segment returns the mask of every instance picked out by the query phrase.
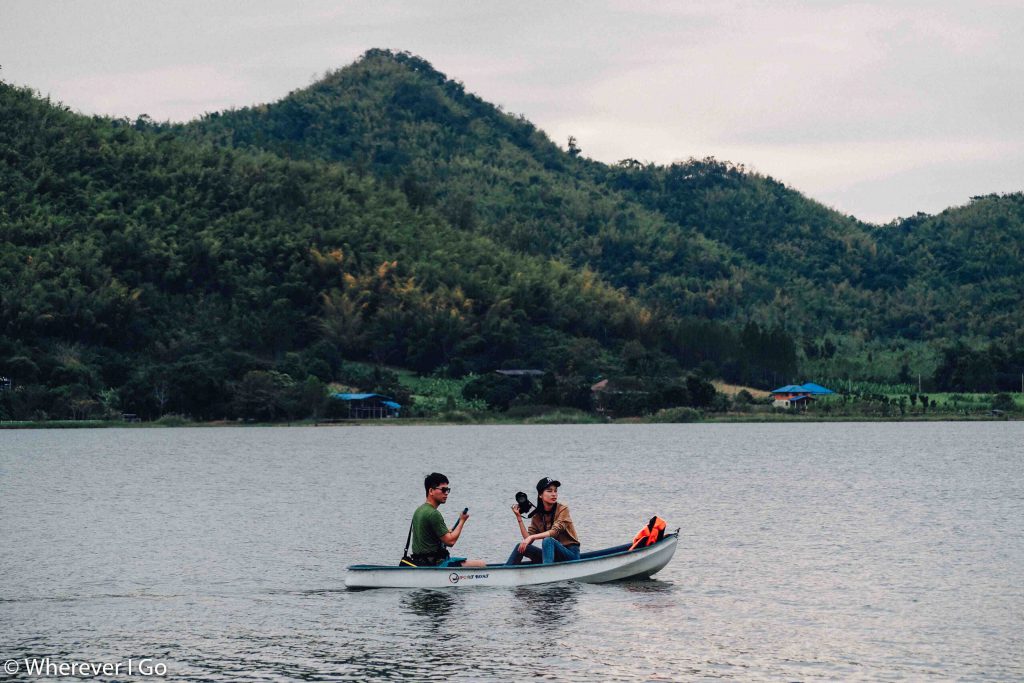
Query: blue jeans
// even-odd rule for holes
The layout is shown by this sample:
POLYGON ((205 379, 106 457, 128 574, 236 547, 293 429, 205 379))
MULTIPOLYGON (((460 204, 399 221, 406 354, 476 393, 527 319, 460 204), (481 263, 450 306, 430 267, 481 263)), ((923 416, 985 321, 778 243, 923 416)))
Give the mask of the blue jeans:
POLYGON ((530 558, 533 563, 551 563, 580 559, 580 545, 565 546, 551 537, 543 538, 542 547, 538 548, 532 544, 528 545, 525 553, 520 553, 517 544, 505 564, 511 565, 520 564, 524 555, 530 558))

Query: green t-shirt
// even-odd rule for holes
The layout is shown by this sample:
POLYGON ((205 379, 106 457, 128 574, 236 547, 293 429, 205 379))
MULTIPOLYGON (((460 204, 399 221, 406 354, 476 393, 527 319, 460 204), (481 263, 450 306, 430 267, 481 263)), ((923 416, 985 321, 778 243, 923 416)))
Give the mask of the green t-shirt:
POLYGON ((413 554, 426 555, 443 555, 446 548, 440 538, 449 532, 442 515, 437 509, 428 503, 424 503, 415 510, 412 520, 412 532, 413 536, 411 548, 413 554))

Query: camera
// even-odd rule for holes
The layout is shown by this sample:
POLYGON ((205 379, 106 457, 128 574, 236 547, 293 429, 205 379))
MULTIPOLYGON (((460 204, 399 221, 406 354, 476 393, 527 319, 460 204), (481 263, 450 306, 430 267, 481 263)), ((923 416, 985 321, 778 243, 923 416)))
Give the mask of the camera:
POLYGON ((518 504, 520 515, 527 516, 534 507, 533 503, 529 499, 526 493, 520 491, 515 494, 516 503, 518 504))

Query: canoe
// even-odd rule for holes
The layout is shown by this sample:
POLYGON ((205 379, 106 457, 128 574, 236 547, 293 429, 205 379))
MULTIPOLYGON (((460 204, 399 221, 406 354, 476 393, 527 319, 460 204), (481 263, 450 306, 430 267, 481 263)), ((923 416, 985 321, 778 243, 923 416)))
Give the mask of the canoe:
POLYGON ((526 563, 518 565, 490 564, 484 567, 469 568, 457 567, 408 567, 373 565, 352 565, 347 568, 345 584, 349 588, 459 588, 489 586, 522 586, 567 581, 595 583, 650 577, 667 565, 674 555, 678 540, 678 529, 652 545, 632 550, 628 544, 581 554, 581 559, 550 564, 536 564, 526 563))

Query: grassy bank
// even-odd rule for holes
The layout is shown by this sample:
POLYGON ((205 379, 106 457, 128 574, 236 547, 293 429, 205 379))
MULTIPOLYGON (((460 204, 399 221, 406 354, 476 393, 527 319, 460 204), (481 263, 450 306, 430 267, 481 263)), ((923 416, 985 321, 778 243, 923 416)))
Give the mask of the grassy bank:
MULTIPOLYGON (((829 396, 816 401, 804 412, 773 408, 769 394, 754 388, 715 382, 717 395, 712 408, 673 407, 661 410, 652 415, 609 419, 591 412, 550 405, 513 405, 505 412, 489 410, 486 402, 480 399, 466 399, 462 390, 477 376, 471 375, 456 379, 433 376, 425 377, 399 368, 384 368, 394 376, 396 385, 407 391, 411 401, 399 419, 359 420, 313 418, 275 422, 247 422, 236 420, 196 422, 180 415, 170 414, 152 422, 128 422, 117 420, 0 421, 0 429, 82 428, 145 428, 195 426, 363 426, 589 424, 613 423, 628 424, 689 423, 847 422, 972 421, 1024 420, 1024 397, 1020 394, 958 393, 934 393, 928 395, 926 404, 917 396, 897 392, 898 385, 864 385, 857 388, 879 392, 829 396)), ((370 366, 360 367, 364 374, 374 371, 370 366)))
POLYGON ((382 427, 462 425, 547 425, 570 424, 766 423, 883 422, 973 422, 1018 421, 1024 419, 1024 415, 1008 413, 1002 415, 947 413, 909 414, 901 416, 775 412, 755 413, 718 413, 691 415, 676 419, 653 416, 631 417, 609 420, 580 411, 560 411, 525 417, 515 417, 491 413, 456 412, 430 417, 354 420, 306 420, 287 422, 252 422, 230 421, 197 422, 181 420, 128 423, 121 421, 86 420, 34 421, 0 422, 0 429, 62 429, 85 428, 121 428, 144 429, 175 427, 346 427, 363 426, 382 427))

